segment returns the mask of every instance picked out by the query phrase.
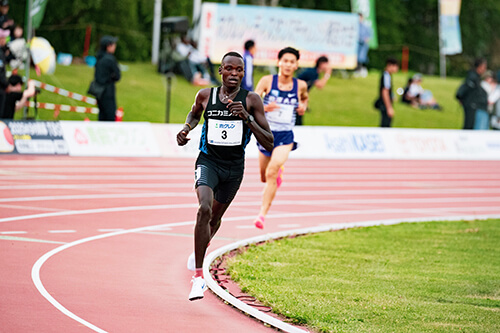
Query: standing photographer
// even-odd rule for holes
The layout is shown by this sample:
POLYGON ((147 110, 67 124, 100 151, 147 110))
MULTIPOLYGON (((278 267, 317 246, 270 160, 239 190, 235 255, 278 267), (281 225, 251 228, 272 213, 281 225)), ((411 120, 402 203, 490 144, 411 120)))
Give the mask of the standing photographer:
POLYGON ((121 75, 117 60, 114 55, 118 38, 110 36, 103 36, 100 41, 100 49, 97 55, 97 61, 95 67, 94 81, 100 91, 95 94, 97 100, 99 111, 99 115, 98 119, 101 121, 114 121, 117 107, 116 100, 115 82, 120 81, 121 75))

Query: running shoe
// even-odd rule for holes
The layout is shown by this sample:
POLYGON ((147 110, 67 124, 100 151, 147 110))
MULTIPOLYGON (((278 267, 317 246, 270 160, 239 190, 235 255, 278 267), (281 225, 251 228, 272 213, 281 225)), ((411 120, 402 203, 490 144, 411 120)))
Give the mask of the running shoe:
POLYGON ((280 187, 283 181, 283 179, 282 175, 284 171, 284 166, 281 166, 278 172, 277 183, 277 188, 281 188, 280 187))
POLYGON ((195 258, 195 254, 193 251, 189 257, 188 256, 187 265, 187 269, 191 271, 195 271, 196 265, 195 258))
POLYGON ((192 287, 191 291, 189 295, 189 300, 192 301, 196 300, 201 299, 204 297, 204 293, 207 289, 207 286, 205 280, 201 277, 193 277, 192 282, 192 287))
POLYGON ((259 229, 263 229, 264 227, 264 216, 258 216, 258 218, 254 221, 254 225, 259 229))

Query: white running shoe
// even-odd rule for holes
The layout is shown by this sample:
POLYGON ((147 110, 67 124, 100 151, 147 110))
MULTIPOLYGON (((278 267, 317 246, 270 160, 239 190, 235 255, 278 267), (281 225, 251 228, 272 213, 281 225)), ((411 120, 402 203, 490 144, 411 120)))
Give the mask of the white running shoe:
POLYGON ((189 295, 189 300, 192 301, 196 300, 201 299, 204 297, 204 293, 207 289, 207 286, 205 280, 201 277, 193 277, 192 282, 192 287, 191 291, 189 295))
POLYGON ((189 257, 188 256, 187 265, 187 269, 191 271, 195 271, 196 265, 195 257, 195 253, 193 251, 189 257))

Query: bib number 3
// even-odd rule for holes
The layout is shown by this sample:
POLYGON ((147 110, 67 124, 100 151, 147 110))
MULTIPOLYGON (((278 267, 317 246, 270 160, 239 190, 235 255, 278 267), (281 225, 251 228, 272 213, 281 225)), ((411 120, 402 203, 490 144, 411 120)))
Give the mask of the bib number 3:
POLYGON ((243 128, 243 121, 241 120, 228 121, 224 120, 208 119, 208 133, 207 135, 208 143, 212 145, 223 146, 236 146, 242 144, 243 128))

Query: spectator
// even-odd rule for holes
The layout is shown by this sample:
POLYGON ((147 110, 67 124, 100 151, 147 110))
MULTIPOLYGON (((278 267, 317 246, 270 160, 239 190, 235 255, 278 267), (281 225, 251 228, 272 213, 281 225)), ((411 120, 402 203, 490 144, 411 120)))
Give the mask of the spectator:
MULTIPOLYGON (((498 119, 500 108, 500 87, 498 84, 493 72, 491 71, 487 71, 484 76, 484 79, 481 83, 482 88, 486 91, 488 98, 488 105, 487 107, 488 115, 491 116, 491 123, 492 127, 498 129, 498 119)), ((489 123, 487 127, 483 124, 484 129, 489 129, 489 123)))
MULTIPOLYGON (((325 56, 320 56, 316 61, 315 68, 309 68, 301 72, 296 78, 303 80, 307 83, 308 91, 310 91, 314 86, 321 90, 326 85, 331 75, 332 69, 329 65, 329 59, 325 56), (320 79, 320 74, 323 74, 322 78, 320 79)), ((303 125, 303 115, 297 114, 296 121, 296 125, 303 125)))
POLYGON ((204 61, 206 61, 206 58, 201 56, 196 48, 194 48, 186 35, 182 35, 180 40, 176 46, 176 51, 183 59, 180 63, 180 68, 182 73, 186 79, 194 85, 199 86, 205 86, 210 84, 210 79, 209 75, 206 71, 204 65, 204 61))
POLYGON ((6 44, 6 38, 10 35, 10 31, 5 29, 0 29, 0 114, 3 114, 3 110, 5 102, 5 98, 6 90, 8 84, 6 74, 6 57, 4 51, 6 44))
POLYGON ((9 1, 7 0, 0 0, 0 29, 5 29, 12 30, 14 26, 14 20, 12 19, 8 16, 9 8, 9 1))
POLYGON ((3 114, 0 114, 0 118, 5 119, 13 119, 15 112, 20 109, 25 105, 29 98, 34 96, 36 92, 35 85, 33 81, 29 81, 27 89, 23 91, 22 86, 23 82, 22 78, 18 75, 13 74, 9 77, 8 81, 8 85, 6 91, 5 106, 4 104, 3 114))
POLYGON ((368 73, 366 67, 368 62, 368 58, 369 42, 372 36, 372 31, 370 27, 364 22, 364 17, 362 13, 359 13, 359 26, 358 49, 358 62, 357 69, 358 75, 362 77, 366 77, 368 73))
POLYGON ((436 101, 431 91, 423 89, 421 85, 422 79, 422 74, 416 73, 410 80, 409 78, 408 84, 404 91, 403 96, 403 102, 407 103, 413 106, 413 107, 422 109, 429 108, 441 110, 440 106, 436 101))
POLYGON ((23 37, 23 28, 18 25, 14 29, 14 34, 10 41, 7 45, 9 52, 8 56, 5 58, 13 70, 16 69, 24 69, 24 62, 28 56, 28 52, 25 39, 23 37))
POLYGON ((121 73, 117 61, 114 55, 116 48, 118 39, 116 37, 108 36, 103 36, 100 41, 100 49, 97 54, 97 61, 95 67, 95 71, 94 80, 99 86, 103 88, 103 92, 96 96, 99 110, 99 115, 98 119, 101 121, 114 121, 117 108, 115 83, 121 79, 121 73))
POLYGON ((464 109, 464 122, 463 129, 476 129, 475 124, 477 120, 478 124, 479 128, 484 125, 484 117, 488 118, 487 109, 487 95, 485 90, 481 86, 481 76, 487 71, 487 60, 483 58, 477 58, 474 63, 474 68, 468 72, 464 82, 457 91, 456 97, 462 105, 464 109))
POLYGON ((386 61, 386 65, 383 73, 380 80, 379 93, 379 97, 375 103, 375 107, 380 110, 381 114, 381 120, 380 127, 390 127, 393 118, 395 113, 394 111, 393 104, 392 77, 391 75, 397 72, 399 68, 398 61, 393 58, 388 58, 386 61))
POLYGON ((256 52, 256 48, 254 40, 247 40, 244 45, 244 49, 243 58, 245 66, 245 74, 242 82, 241 87, 249 91, 253 91, 254 87, 253 74, 253 60, 256 52))

